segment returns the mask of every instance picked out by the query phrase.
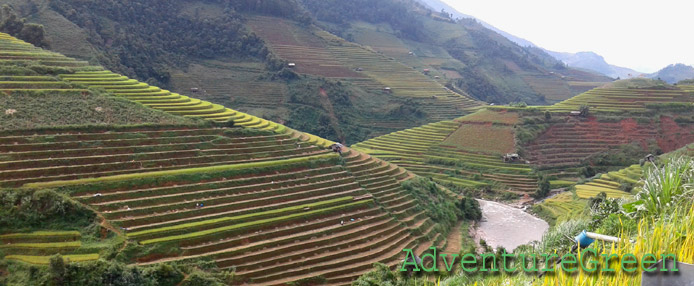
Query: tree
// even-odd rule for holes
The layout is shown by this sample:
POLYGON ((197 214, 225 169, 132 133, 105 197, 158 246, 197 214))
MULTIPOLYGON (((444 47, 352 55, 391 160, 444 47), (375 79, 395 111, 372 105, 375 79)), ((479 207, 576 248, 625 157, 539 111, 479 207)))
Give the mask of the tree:
POLYGON ((546 197, 549 193, 551 189, 551 185, 548 178, 543 176, 539 179, 538 188, 535 194, 536 199, 537 198, 542 198, 546 197))
POLYGON ((65 263, 63 258, 60 254, 56 254, 49 259, 49 267, 50 271, 49 273, 51 278, 50 283, 55 286, 64 285, 65 280, 66 268, 65 263))
POLYGON ((20 33, 24 25, 24 19, 19 19, 17 15, 14 11, 9 5, 6 4, 2 6, 2 10, 0 13, 0 31, 14 36, 20 33))
POLYGON ((45 37, 45 31, 43 25, 36 24, 32 23, 25 24, 18 36, 21 39, 36 46, 41 47, 48 48, 49 44, 45 37))
POLYGON ((0 31, 9 34, 34 45, 40 47, 48 48, 49 46, 48 42, 45 37, 45 31, 42 25, 31 23, 25 23, 26 19, 20 19, 12 8, 7 5, 3 5, 0 14, 0 31))
POLYGON ((479 205, 479 202, 473 198, 465 197, 463 197, 460 202, 460 206, 461 210, 463 213, 465 218, 471 220, 479 220, 482 218, 482 214, 481 209, 479 205))

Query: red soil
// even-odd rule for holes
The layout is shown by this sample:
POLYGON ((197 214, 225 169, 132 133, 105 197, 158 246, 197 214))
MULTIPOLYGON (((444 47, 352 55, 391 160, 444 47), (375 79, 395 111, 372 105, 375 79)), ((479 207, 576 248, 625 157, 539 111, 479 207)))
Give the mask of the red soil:
POLYGON ((591 155, 624 144, 637 143, 646 151, 649 144, 655 142, 663 152, 669 152, 680 148, 694 141, 694 125, 679 125, 671 117, 661 116, 658 122, 640 123, 632 118, 624 119, 617 122, 599 122, 594 116, 581 121, 571 120, 566 122, 553 125, 525 147, 528 152, 527 157, 532 163, 542 165, 574 165, 591 155))

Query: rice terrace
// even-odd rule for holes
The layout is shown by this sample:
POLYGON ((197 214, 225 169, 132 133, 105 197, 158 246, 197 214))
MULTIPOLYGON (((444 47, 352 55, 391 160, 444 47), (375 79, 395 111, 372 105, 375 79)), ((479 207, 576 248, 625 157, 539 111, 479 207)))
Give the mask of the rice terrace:
MULTIPOLYGON (((556 9, 531 1, 517 10, 511 2, 507 8, 532 20, 509 14, 500 19, 499 3, 465 3, 455 0, 290 0, 188 1, 6 0, 0 9, 0 285, 150 285, 154 286, 247 285, 305 286, 324 285, 378 286, 452 285, 689 285, 694 279, 694 72, 693 61, 662 40, 662 51, 622 53, 622 62, 646 72, 607 63, 619 58, 603 45, 621 46, 622 42, 603 43, 596 40, 606 29, 585 26, 596 38, 571 33, 573 14, 563 23, 551 23, 594 47, 596 52, 556 52, 509 33, 519 33, 558 50, 562 43, 543 39, 525 24, 551 20, 530 10, 556 9)), ((600 9, 628 18, 608 3, 600 9)), ((635 51, 644 39, 625 39, 635 51)), ((680 30, 657 22, 662 31, 680 30)))

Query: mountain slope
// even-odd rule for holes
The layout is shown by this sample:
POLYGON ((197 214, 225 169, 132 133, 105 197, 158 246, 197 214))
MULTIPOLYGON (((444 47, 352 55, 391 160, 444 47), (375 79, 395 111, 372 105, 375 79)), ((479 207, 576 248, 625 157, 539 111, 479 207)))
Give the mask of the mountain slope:
MULTIPOLYGON (((557 52, 546 50, 536 46, 535 44, 525 39, 513 35, 499 29, 483 21, 477 19, 477 21, 487 28, 498 33, 513 42, 523 47, 528 47, 537 48, 557 59, 565 63, 570 67, 574 68, 583 69, 599 73, 606 76, 614 78, 624 78, 639 76, 641 73, 628 68, 611 65, 605 62, 602 57, 592 52, 583 52, 575 53, 557 52)), ((472 16, 461 13, 454 8, 440 0, 418 0, 436 12, 444 10, 446 13, 450 13, 453 18, 475 18, 472 16)))
MULTIPOLYGON (((433 12, 446 11, 444 12, 449 13, 453 16, 450 18, 475 18, 475 17, 462 13, 444 2, 440 0, 418 0, 419 2, 424 4, 433 10, 433 12)), ((505 37, 515 43, 523 47, 537 47, 532 42, 522 38, 518 37, 494 27, 494 26, 479 19, 477 19, 482 25, 491 30, 505 37)))
POLYGON ((639 76, 641 73, 631 69, 608 64, 603 57, 592 52, 587 52, 569 53, 546 51, 551 55, 567 64, 568 66, 593 71, 614 78, 627 78, 639 76))
MULTIPOLYGON (((58 54, 41 50, 0 32, 0 77, 11 81, 2 81, 3 99, 25 93, 35 96, 57 97, 62 94, 101 92, 103 97, 144 113, 141 117, 118 114, 110 115, 124 117, 95 126, 79 121, 76 126, 42 127, 38 121, 6 131, 7 120, 0 121, 0 182, 0 198, 4 208, 29 211, 33 199, 42 200, 40 213, 53 213, 53 205, 69 211, 62 222, 63 216, 54 216, 49 223, 40 222, 7 224, 8 220, 35 219, 38 214, 3 216, 0 233, 3 244, 2 265, 11 265, 13 272, 0 272, 0 282, 20 280, 23 285, 42 284, 47 275, 22 275, 45 270, 30 264, 49 264, 49 255, 64 254, 72 271, 61 278, 66 284, 78 284, 89 276, 102 277, 106 268, 90 268, 96 263, 111 265, 117 262, 147 267, 188 267, 203 269, 213 276, 223 270, 233 270, 236 284, 245 282, 257 285, 279 285, 318 277, 329 285, 345 285, 367 271, 377 262, 393 266, 403 260, 402 248, 412 248, 421 254, 430 244, 445 248, 448 229, 463 215, 454 203, 455 196, 399 167, 347 148, 339 155, 325 148, 333 142, 218 105, 169 92, 58 54), (25 245, 12 243, 14 237, 40 239, 40 243, 25 245), (86 225, 68 220, 77 215, 86 216, 86 225), (36 192, 36 196, 17 200, 21 192, 36 192), (149 122, 139 120, 150 110, 149 122), (19 71, 37 73, 30 75, 14 75, 19 71), (69 208, 59 204, 58 199, 68 202, 69 208), (73 207, 89 214, 78 213, 73 207), (113 126, 124 121, 127 125, 113 126)), ((47 107, 17 110, 39 120, 32 112, 62 112, 65 107, 58 104, 47 107)), ((180 284, 186 277, 149 278, 180 284)), ((193 272, 176 268, 179 274, 193 272)), ((5 116, 16 116, 15 112, 6 112, 5 116)), ((119 275, 110 267, 109 275, 119 275)))
POLYGON ((558 187, 585 175, 586 170, 597 172, 609 171, 636 163, 647 154, 656 154, 673 151, 694 141, 694 126, 691 119, 691 89, 687 86, 670 86, 654 80, 634 79, 618 81, 610 85, 589 91, 565 101, 549 106, 514 107, 506 106, 491 106, 452 121, 443 121, 392 133, 355 144, 353 148, 399 165, 417 174, 462 191, 477 192, 481 195, 496 198, 510 197, 504 193, 521 194, 532 194, 543 188, 543 182, 558 187), (522 158, 505 160, 504 155, 518 153, 522 158), (585 109, 589 110, 585 117, 569 113, 585 109))
POLYGON ((540 50, 521 47, 472 19, 453 20, 447 15, 441 15, 414 1, 392 1, 386 0, 378 2, 358 1, 325 1, 303 0, 305 8, 314 15, 321 27, 346 39, 359 43, 413 67, 430 74, 437 80, 452 89, 461 91, 479 99, 493 103, 504 103, 520 101, 536 104, 555 102, 568 98, 577 93, 573 85, 590 85, 595 88, 610 79, 569 69, 555 59, 540 50), (392 17, 392 11, 397 11, 401 17, 392 17))
POLYGON ((681 81, 690 79, 694 79, 694 67, 683 64, 674 64, 666 67, 662 69, 655 73, 648 75, 649 78, 659 79, 671 84, 677 83, 681 81))
MULTIPOLYGON (((286 67, 287 62, 279 59, 257 34, 253 33, 246 20, 256 13, 273 17, 279 17, 304 29, 301 15, 294 12, 299 7, 291 1, 244 2, 204 1, 149 1, 145 3, 129 2, 77 1, 27 1, 8 1, 21 16, 44 25, 53 49, 106 67, 134 79, 159 86, 183 96, 194 96, 216 104, 234 106, 239 111, 256 114, 337 141, 352 143, 383 134, 433 121, 429 116, 442 116, 431 111, 430 102, 455 113, 454 117, 467 113, 449 105, 450 101, 427 98, 410 100, 402 97, 394 97, 381 91, 385 84, 374 83, 372 88, 347 83, 339 78, 327 79, 315 75, 299 76, 286 67), (206 31, 201 34, 190 33, 182 34, 161 32, 179 30, 192 31, 190 27, 206 31), (321 104, 322 94, 327 94, 328 102, 321 104)), ((438 86, 438 91, 455 96, 455 101, 465 99, 446 90, 440 84, 430 83, 438 86)))

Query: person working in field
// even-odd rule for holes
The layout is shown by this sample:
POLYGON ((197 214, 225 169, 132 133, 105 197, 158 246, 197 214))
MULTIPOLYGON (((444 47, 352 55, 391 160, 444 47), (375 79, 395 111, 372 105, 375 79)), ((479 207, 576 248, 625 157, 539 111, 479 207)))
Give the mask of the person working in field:
POLYGON ((340 153, 338 154, 342 155, 342 148, 345 146, 340 143, 336 143, 330 146, 330 148, 334 151, 332 152, 340 153))

